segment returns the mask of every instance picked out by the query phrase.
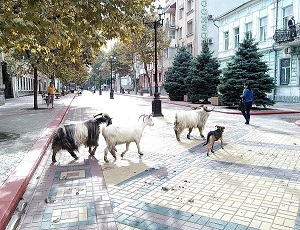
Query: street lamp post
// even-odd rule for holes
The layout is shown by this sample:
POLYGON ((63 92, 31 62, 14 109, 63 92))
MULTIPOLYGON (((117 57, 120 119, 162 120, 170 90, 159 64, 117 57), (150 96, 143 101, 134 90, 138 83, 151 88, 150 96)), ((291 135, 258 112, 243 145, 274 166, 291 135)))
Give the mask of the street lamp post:
POLYGON ((157 12, 159 17, 158 19, 152 22, 144 22, 144 24, 154 28, 154 44, 155 64, 155 76, 154 74, 155 87, 154 98, 152 102, 152 116, 156 117, 163 116, 161 109, 161 105, 160 94, 158 91, 158 80, 157 67, 158 63, 157 58, 157 28, 163 25, 163 17, 162 8, 160 4, 158 8, 157 7, 157 12))
POLYGON ((114 90, 112 86, 112 76, 113 78, 112 72, 112 68, 113 62, 116 62, 117 60, 117 58, 115 56, 111 55, 108 59, 107 57, 107 61, 110 62, 111 68, 111 72, 110 87, 110 99, 114 99, 114 90))
POLYGON ((93 94, 94 93, 96 92, 96 88, 95 84, 96 76, 94 76, 93 90, 93 94))

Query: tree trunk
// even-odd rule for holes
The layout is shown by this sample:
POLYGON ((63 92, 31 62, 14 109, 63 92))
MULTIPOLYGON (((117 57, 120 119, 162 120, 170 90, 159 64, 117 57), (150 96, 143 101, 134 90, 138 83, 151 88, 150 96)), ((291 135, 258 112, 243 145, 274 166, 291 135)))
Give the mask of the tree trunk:
POLYGON ((38 72, 36 67, 35 66, 33 67, 34 73, 34 109, 38 109, 37 97, 38 93, 38 72))
POLYGON ((144 67, 145 69, 146 75, 148 82, 150 96, 153 96, 152 90, 152 86, 148 72, 147 65, 148 64, 144 63, 144 67))

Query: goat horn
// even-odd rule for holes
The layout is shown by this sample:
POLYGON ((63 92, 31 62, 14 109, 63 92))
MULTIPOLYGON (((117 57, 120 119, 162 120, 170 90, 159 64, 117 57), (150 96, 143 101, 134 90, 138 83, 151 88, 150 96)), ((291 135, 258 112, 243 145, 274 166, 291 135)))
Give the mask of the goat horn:
POLYGON ((206 112, 210 112, 215 108, 211 109, 207 108, 209 107, 203 107, 203 108, 206 112))
MULTIPOLYGON (((142 117, 148 116, 145 114, 143 114, 139 116, 141 117, 138 118, 138 120, 142 117)), ((144 122, 144 119, 143 120, 144 122)))
POLYGON ((95 119, 96 117, 101 115, 102 117, 103 113, 99 113, 99 114, 93 116, 95 119))

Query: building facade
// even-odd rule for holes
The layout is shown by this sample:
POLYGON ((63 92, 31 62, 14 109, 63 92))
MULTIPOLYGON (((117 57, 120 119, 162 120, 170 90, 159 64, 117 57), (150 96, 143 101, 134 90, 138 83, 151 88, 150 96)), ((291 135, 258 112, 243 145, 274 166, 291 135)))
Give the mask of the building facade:
POLYGON ((269 75, 274 78, 275 90, 268 96, 276 101, 291 102, 300 102, 300 67, 300 29, 299 25, 300 9, 300 0, 252 0, 214 19, 218 25, 219 29, 218 57, 221 63, 221 68, 225 68, 227 61, 231 59, 238 47, 240 42, 244 39, 246 33, 253 37, 258 44, 259 52, 263 55, 263 59, 269 67, 269 75), (288 26, 288 21, 293 15, 296 23, 295 36, 291 37, 291 32, 288 26))
MULTIPOLYGON (((164 25, 167 30, 167 35, 171 42, 168 48, 164 50, 162 57, 158 61, 158 81, 159 91, 163 94, 164 93, 163 83, 165 79, 165 73, 172 65, 173 60, 178 48, 184 45, 193 56, 196 56, 200 54, 202 49, 201 45, 203 40, 208 41, 210 50, 214 52, 213 56, 218 57, 219 44, 218 40, 219 32, 219 27, 213 19, 216 17, 245 2, 249 2, 249 0, 233 0, 229 1, 211 0, 165 0, 164 14, 165 13, 164 25)), ((151 86, 145 81, 143 71, 141 70, 138 76, 140 85, 141 88, 154 87, 154 67, 150 65, 148 69, 151 74, 151 86)))

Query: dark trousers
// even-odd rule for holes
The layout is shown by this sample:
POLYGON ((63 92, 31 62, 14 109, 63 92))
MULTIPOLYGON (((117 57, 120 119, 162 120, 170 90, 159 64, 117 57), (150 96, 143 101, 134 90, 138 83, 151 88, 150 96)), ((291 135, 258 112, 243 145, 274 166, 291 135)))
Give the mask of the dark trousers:
POLYGON ((250 118, 250 111, 252 107, 252 102, 245 102, 246 104, 246 111, 242 111, 242 113, 247 123, 248 122, 249 124, 250 118))
POLYGON ((290 30, 290 37, 292 38, 297 37, 296 28, 296 26, 292 26, 288 29, 290 30))
POLYGON ((47 105, 48 107, 51 102, 51 104, 53 109, 54 95, 55 94, 48 94, 48 98, 47 105))

